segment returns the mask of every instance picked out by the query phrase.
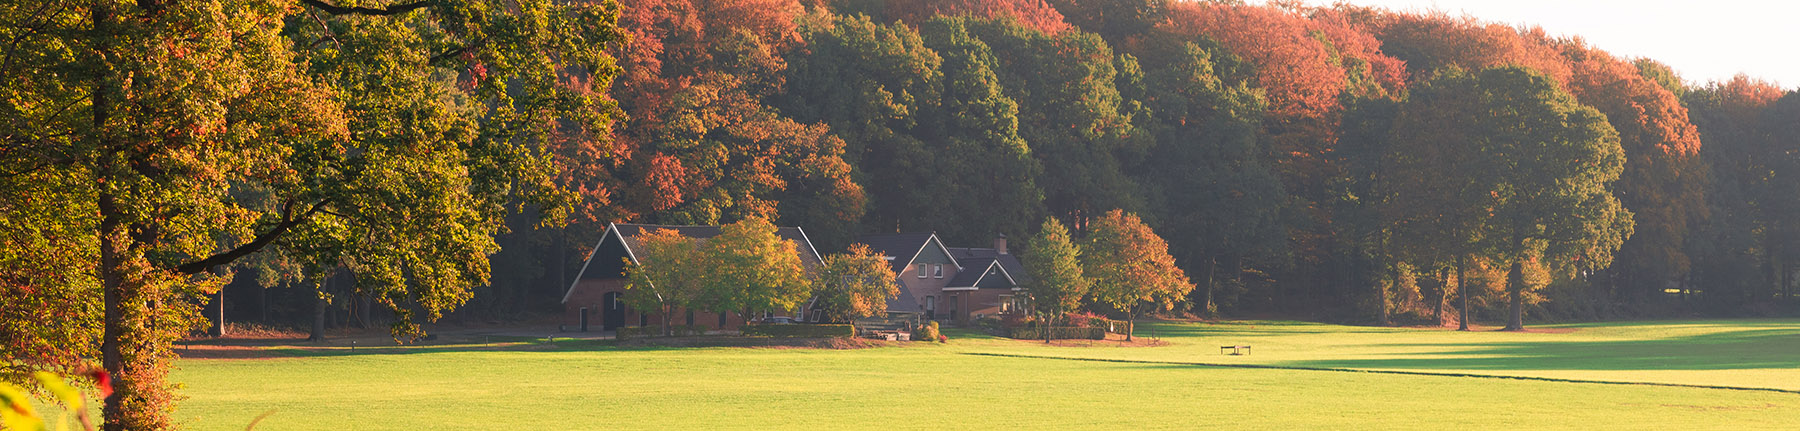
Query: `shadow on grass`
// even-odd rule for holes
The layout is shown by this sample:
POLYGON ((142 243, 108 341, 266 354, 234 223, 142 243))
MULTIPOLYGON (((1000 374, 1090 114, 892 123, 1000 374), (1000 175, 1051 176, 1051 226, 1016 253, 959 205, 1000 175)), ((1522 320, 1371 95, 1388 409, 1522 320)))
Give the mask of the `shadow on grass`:
POLYGON ((1761 329, 1733 331, 1687 336, 1636 340, 1383 344, 1402 351, 1423 348, 1442 349, 1437 352, 1416 352, 1398 353, 1402 358, 1361 359, 1335 359, 1281 362, 1285 365, 1308 367, 1378 369, 1501 370, 1705 370, 1800 368, 1800 356, 1792 353, 1800 349, 1800 327, 1785 329, 1761 329))
POLYGON ((1243 322, 1141 322, 1138 335, 1149 335, 1149 330, 1166 339, 1276 339, 1289 335, 1332 334, 1391 334, 1397 337, 1368 336, 1376 356, 1387 347, 1396 352, 1381 358, 1356 358, 1269 362, 1274 365, 1316 368, 1517 371, 1536 370, 1712 370, 1800 368, 1800 324, 1792 320, 1725 320, 1721 321, 1691 321, 1609 322, 1561 325, 1555 327, 1584 329, 1607 328, 1650 328, 1643 332, 1617 333, 1617 340, 1594 340, 1590 337, 1560 342, 1558 334, 1544 334, 1531 341, 1454 342, 1463 337, 1433 337, 1446 342, 1388 343, 1379 342, 1405 340, 1405 334, 1429 329, 1354 327, 1302 322, 1255 321, 1243 322), (1704 328, 1715 332, 1693 335, 1668 335, 1655 328, 1678 329, 1704 328))

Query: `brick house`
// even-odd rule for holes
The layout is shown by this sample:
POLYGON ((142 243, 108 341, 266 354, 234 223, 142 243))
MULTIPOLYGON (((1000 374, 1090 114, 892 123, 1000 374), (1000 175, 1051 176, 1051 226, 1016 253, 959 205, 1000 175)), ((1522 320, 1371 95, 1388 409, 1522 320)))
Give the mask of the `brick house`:
POLYGON ((900 296, 888 302, 889 314, 917 313, 927 319, 955 325, 967 325, 983 317, 996 316, 1022 310, 1026 299, 1022 285, 1029 282, 1018 258, 1008 252, 1004 234, 997 237, 992 248, 953 248, 945 246, 934 233, 902 233, 896 234, 865 236, 855 241, 866 245, 889 261, 901 290, 900 296))
MULTIPOLYGON (((640 263, 638 235, 658 229, 671 229, 700 242, 721 234, 719 226, 689 226, 634 224, 610 224, 563 297, 566 325, 579 327, 583 309, 587 310, 590 327, 609 330, 628 325, 643 326, 661 324, 662 318, 656 310, 633 310, 621 300, 626 285, 625 270, 628 263, 640 263)), ((672 311, 670 323, 702 326, 713 330, 737 327, 746 322, 747 317, 735 312, 713 313, 682 309, 672 311)), ((778 227, 777 235, 794 243, 802 264, 809 268, 816 268, 822 264, 822 259, 803 230, 798 227, 778 227)))

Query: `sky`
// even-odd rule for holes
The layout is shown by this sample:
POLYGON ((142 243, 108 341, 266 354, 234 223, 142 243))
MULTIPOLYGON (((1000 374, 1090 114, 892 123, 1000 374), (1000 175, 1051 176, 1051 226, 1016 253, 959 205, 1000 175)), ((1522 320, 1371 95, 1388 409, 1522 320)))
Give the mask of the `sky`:
POLYGON ((1800 1, 1788 0, 1305 0, 1310 5, 1328 5, 1341 2, 1359 5, 1378 6, 1398 11, 1441 10, 1453 15, 1470 15, 1484 21, 1516 25, 1535 25, 1556 36, 1578 35, 1591 45, 1625 58, 1649 57, 1669 65, 1691 84, 1728 80, 1738 73, 1774 82, 1786 89, 1800 86, 1800 20, 1800 1))

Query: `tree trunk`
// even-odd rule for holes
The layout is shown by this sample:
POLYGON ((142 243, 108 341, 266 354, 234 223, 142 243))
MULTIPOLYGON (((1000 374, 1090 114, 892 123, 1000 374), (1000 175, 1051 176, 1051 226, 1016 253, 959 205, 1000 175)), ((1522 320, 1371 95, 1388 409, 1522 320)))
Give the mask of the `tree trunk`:
POLYGON ((1389 264, 1388 266, 1391 270, 1393 278, 1375 283, 1377 287, 1376 291, 1377 297, 1377 322, 1378 326, 1391 326, 1391 320, 1389 310, 1390 306, 1389 301, 1389 293, 1392 289, 1394 284, 1398 283, 1400 277, 1398 264, 1389 264))
POLYGON ((663 330, 665 336, 672 336, 673 334, 670 325, 670 314, 672 314, 671 307, 665 303, 661 307, 663 330))
POLYGON ((216 338, 223 337, 225 333, 224 302, 225 288, 222 286, 212 299, 212 309, 210 310, 213 314, 212 324, 209 328, 209 335, 216 338))
POLYGON ((1460 307, 1459 326, 1458 331, 1468 331, 1470 312, 1465 280, 1466 276, 1465 269, 1465 256, 1459 255, 1456 258, 1455 268, 1456 274, 1456 290, 1459 297, 1460 307))
MULTIPOLYGON (((128 412, 122 409, 121 401, 137 389, 128 381, 122 356, 120 339, 124 337, 127 329, 123 319, 124 311, 120 296, 124 287, 122 261, 123 245, 119 242, 125 237, 114 194, 108 190, 103 171, 98 197, 100 253, 100 266, 99 271, 103 284, 104 320, 103 337, 101 346, 103 367, 118 382, 113 393, 104 400, 103 416, 105 430, 122 430, 129 419, 128 412)), ((100 94, 95 94, 95 117, 102 117, 105 110, 100 94)), ((94 14, 96 23, 106 20, 103 8, 96 8, 94 14)), ((96 123, 104 121, 97 118, 96 123)))
POLYGON ((326 339, 325 334, 325 328, 327 320, 326 314, 328 309, 329 302, 325 299, 325 295, 329 292, 331 277, 328 275, 320 275, 324 278, 319 281, 314 293, 315 297, 313 318, 308 341, 323 341, 326 339))
MULTIPOLYGON (((102 366, 115 382, 113 393, 103 400, 103 428, 110 431, 127 429, 127 424, 137 422, 133 417, 136 413, 123 408, 122 401, 137 394, 140 389, 156 390, 138 387, 124 360, 121 341, 129 330, 126 324, 122 290, 126 288, 124 257, 126 235, 114 187, 118 187, 113 174, 120 164, 113 140, 106 130, 112 107, 109 95, 110 67, 97 67, 91 105, 95 144, 100 153, 95 171, 100 249, 99 273, 103 291, 103 336, 101 346, 102 366)), ((95 47, 99 62, 108 63, 111 52, 107 39, 112 37, 112 9, 105 3, 97 3, 91 10, 91 20, 96 34, 95 47)))
POLYGON ((1525 282, 1523 278, 1523 258, 1515 258, 1508 271, 1507 282, 1510 301, 1508 324, 1504 330, 1513 331, 1522 330, 1523 300, 1523 292, 1525 288, 1525 282))
POLYGON ((1438 269, 1433 291, 1432 299, 1433 303, 1432 317, 1435 326, 1442 326, 1442 315, 1444 303, 1447 297, 1450 274, 1449 269, 1438 269))
POLYGON ((1780 297, 1785 300, 1792 299, 1791 288, 1791 280, 1789 280, 1789 272, 1786 268, 1786 260, 1779 250, 1772 255, 1775 257, 1772 267, 1776 274, 1775 279, 1778 284, 1780 297))
POLYGON ((1128 326, 1126 336, 1127 334, 1127 342, 1133 341, 1133 335, 1135 328, 1134 319, 1135 315, 1133 312, 1133 307, 1127 305, 1126 310, 1128 326))
POLYGON ((1208 318, 1212 318, 1216 316, 1216 306, 1214 300, 1215 280, 1215 276, 1217 264, 1217 257, 1209 256, 1205 263, 1207 270, 1205 274, 1204 281, 1205 289, 1202 316, 1208 318))

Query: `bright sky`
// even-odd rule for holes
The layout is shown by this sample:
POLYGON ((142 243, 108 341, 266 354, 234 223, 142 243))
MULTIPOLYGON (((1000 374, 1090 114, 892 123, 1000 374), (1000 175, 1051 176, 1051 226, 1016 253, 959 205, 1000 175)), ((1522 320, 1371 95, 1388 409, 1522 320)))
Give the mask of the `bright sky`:
POLYGON ((1383 7, 1397 11, 1442 10, 1452 15, 1471 15, 1483 21, 1517 25, 1536 25, 1555 36, 1579 35, 1591 45, 1625 58, 1648 57, 1672 66, 1689 84, 1726 80, 1739 73, 1775 82, 1786 89, 1800 85, 1800 24, 1800 1, 1786 0, 1304 0, 1311 5, 1328 5, 1340 2, 1383 7))

